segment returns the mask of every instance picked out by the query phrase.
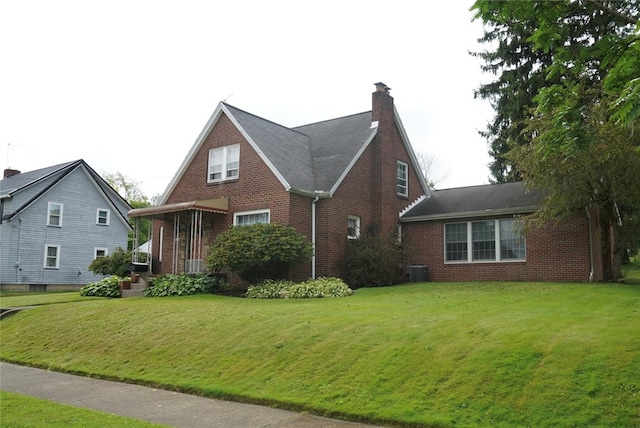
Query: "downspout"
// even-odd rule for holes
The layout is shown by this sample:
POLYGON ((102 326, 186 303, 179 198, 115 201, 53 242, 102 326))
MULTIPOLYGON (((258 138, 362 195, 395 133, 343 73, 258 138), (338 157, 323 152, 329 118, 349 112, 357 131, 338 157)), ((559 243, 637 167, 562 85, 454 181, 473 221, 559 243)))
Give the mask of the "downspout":
POLYGON ((316 279, 316 203, 319 199, 319 196, 316 196, 312 203, 312 220, 311 218, 312 226, 312 246, 313 250, 312 261, 312 279, 316 279))
POLYGON ((593 282, 594 278, 594 265, 593 244, 592 221, 590 213, 588 208, 585 208, 588 220, 589 240, 590 267, 589 282, 593 282))

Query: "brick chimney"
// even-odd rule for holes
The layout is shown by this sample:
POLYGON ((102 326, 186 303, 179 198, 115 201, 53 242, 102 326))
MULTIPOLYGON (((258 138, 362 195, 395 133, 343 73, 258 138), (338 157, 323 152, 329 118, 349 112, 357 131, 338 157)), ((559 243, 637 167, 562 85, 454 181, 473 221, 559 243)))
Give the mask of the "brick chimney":
POLYGON ((393 97, 390 96, 389 91, 392 89, 380 81, 376 84, 375 82, 376 90, 372 95, 372 121, 377 122, 381 125, 384 123, 389 124, 393 122, 394 114, 394 104, 393 97))
POLYGON ((7 178, 11 176, 16 175, 21 173, 21 171, 13 169, 8 168, 4 170, 4 173, 3 178, 7 178))

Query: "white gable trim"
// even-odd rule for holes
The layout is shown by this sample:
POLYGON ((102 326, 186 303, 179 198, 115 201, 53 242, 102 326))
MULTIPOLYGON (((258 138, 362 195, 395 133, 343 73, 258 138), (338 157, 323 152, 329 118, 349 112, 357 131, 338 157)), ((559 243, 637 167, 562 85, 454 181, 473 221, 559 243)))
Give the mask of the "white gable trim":
POLYGON ((194 158, 196 154, 204 143, 223 113, 226 115, 247 141, 283 185, 287 191, 292 187, 289 184, 266 156, 239 123, 223 102, 219 102, 218 105, 195 141, 162 195, 158 204, 161 205, 165 204, 169 196, 175 188, 194 158))
POLYGON ((432 197, 431 190, 421 170, 416 156, 405 129, 395 106, 394 107, 394 118, 402 139, 406 149, 410 157, 411 162, 416 170, 418 177, 422 187, 423 191, 427 198, 432 197))
POLYGON ((198 151, 217 122, 222 112, 223 103, 220 102, 205 125, 176 172, 169 183, 158 203, 158 205, 163 205, 167 202, 168 197, 174 189, 198 151))
POLYGON ((272 172, 278 179, 284 187, 287 192, 291 189, 291 185, 286 181, 282 175, 277 169, 248 134, 242 127, 238 122, 235 117, 231 114, 225 105, 223 103, 222 108, 225 113, 239 131, 249 143, 265 164, 269 167, 272 172))
POLYGON ((369 137, 361 147, 356 154, 352 159, 347 167, 343 172, 339 178, 329 192, 329 196, 332 197, 335 192, 339 187, 362 154, 377 134, 378 128, 372 126, 373 131, 369 137))

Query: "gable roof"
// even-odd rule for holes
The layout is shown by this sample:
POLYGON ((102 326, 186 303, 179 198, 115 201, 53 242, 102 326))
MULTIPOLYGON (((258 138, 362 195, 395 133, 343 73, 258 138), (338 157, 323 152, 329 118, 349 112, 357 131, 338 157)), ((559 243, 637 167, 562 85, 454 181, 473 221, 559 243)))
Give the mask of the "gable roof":
POLYGON ((80 161, 73 161, 65 163, 22 173, 16 174, 0 180, 0 199, 9 197, 29 186, 33 185, 42 180, 54 174, 67 168, 71 165, 80 161))
POLYGON ((129 225, 126 215, 128 213, 117 209, 118 205, 123 203, 130 209, 130 205, 98 174, 83 160, 78 160, 13 175, 0 180, 0 199, 11 198, 16 194, 44 180, 51 179, 51 182, 22 205, 15 208, 13 212, 7 213, 3 213, 1 220, 10 219, 19 214, 64 178, 70 173, 78 168, 84 168, 105 199, 112 205, 122 221, 129 225))
MULTIPOLYGON (((177 172, 170 182, 159 203, 164 204, 222 114, 226 115, 283 185, 285 190, 310 195, 332 196, 344 178, 377 133, 378 128, 372 124, 372 112, 370 111, 343 117, 291 128, 269 121, 223 102, 220 102, 188 153, 177 172)), ((416 159, 403 127, 396 112, 395 119, 406 147, 415 165, 416 159)), ((430 190, 423 179, 421 183, 426 194, 430 190)))
POLYGON ((542 198, 539 192, 531 192, 527 191, 523 182, 495 184, 437 190, 433 191, 431 197, 422 200, 401 214, 401 221, 420 221, 480 217, 495 215, 531 213, 539 207, 542 198))

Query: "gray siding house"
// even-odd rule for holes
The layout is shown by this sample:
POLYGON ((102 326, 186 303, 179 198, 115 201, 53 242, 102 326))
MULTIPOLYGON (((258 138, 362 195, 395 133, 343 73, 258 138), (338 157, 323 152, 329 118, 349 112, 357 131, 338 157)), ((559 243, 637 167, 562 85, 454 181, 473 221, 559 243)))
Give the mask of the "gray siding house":
POLYGON ((108 255, 119 247, 126 248, 128 233, 131 229, 126 214, 132 207, 83 160, 78 160, 24 173, 9 169, 5 170, 4 177, 0 182, 0 284, 4 288, 29 289, 38 291, 74 288, 101 279, 87 269, 95 258, 108 255))

